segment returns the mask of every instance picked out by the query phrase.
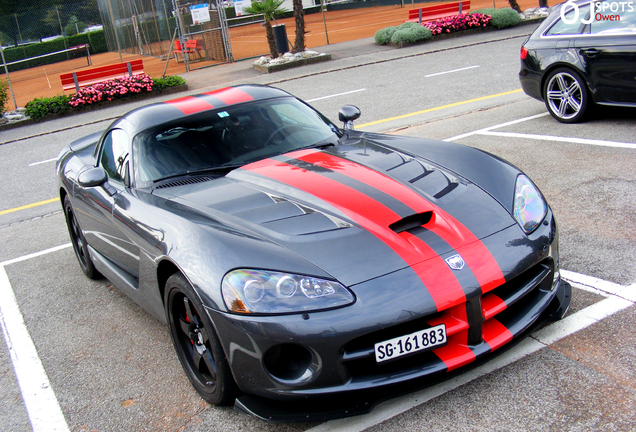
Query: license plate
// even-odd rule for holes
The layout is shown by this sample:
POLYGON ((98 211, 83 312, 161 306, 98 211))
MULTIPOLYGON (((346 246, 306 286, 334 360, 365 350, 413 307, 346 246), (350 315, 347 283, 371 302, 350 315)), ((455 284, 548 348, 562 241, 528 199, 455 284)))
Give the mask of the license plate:
POLYGON ((397 358, 412 353, 431 349, 434 347, 445 345, 447 341, 446 328, 444 324, 440 324, 431 328, 391 339, 375 344, 375 354, 376 362, 378 363, 397 358))

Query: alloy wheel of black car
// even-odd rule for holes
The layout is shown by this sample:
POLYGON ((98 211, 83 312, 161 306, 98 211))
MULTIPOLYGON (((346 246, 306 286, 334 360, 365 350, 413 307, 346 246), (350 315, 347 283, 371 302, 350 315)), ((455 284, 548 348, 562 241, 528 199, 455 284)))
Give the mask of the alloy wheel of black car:
POLYGON ((204 312, 203 307, 191 286, 184 276, 178 273, 171 276, 166 283, 166 309, 169 327, 173 343, 178 357, 186 374, 196 390, 205 400, 214 405, 225 405, 231 403, 237 395, 238 390, 231 373, 227 360, 211 323, 204 312))
POLYGON ((103 276, 96 270, 90 257, 86 240, 77 220, 68 194, 64 200, 64 212, 71 241, 74 251, 81 269, 86 276, 91 279, 98 279, 103 276))
POLYGON ((574 123, 579 121, 584 117, 588 104, 588 94, 585 82, 577 72, 566 68, 560 68, 551 72, 547 78, 544 93, 544 98, 547 109, 554 118, 563 123, 574 123))

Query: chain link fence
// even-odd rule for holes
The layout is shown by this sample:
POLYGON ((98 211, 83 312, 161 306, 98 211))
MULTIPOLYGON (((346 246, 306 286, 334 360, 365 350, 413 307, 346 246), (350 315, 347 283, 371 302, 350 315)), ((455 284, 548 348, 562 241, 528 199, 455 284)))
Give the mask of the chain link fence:
MULTIPOLYGON (((152 76, 172 75, 215 64, 253 58, 269 53, 262 16, 237 16, 233 3, 223 0, 76 0, 69 0, 60 5, 0 16, 0 41, 4 58, 0 67, 0 79, 10 82, 14 101, 7 109, 13 109, 13 105, 24 106, 29 100, 63 94, 59 75, 87 68, 143 58, 145 72, 152 76), (206 9, 205 19, 201 21, 200 8, 206 9)), ((305 0, 305 44, 307 49, 373 36, 380 28, 399 24, 407 18, 407 9, 421 2, 398 0, 341 1, 305 0)), ((276 20, 276 24, 285 24, 288 38, 292 47, 296 30, 291 11, 276 20)), ((290 0, 285 6, 292 8, 290 0)))

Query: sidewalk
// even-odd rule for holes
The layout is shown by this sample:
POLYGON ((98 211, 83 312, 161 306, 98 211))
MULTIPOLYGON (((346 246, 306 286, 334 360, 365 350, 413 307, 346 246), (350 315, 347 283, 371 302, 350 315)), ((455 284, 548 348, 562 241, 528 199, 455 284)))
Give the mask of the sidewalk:
POLYGON ((361 39, 318 47, 312 50, 331 54, 333 60, 325 62, 289 69, 269 74, 263 74, 252 67, 253 60, 246 60, 228 64, 224 64, 181 74, 188 84, 188 90, 181 93, 174 93, 168 96, 158 96, 104 108, 90 110, 77 114, 6 130, 0 132, 0 145, 29 137, 43 135, 88 124, 103 123, 104 128, 117 117, 135 108, 148 104, 213 90, 227 86, 250 83, 275 86, 279 83, 314 75, 325 75, 325 79, 334 79, 328 75, 343 70, 441 51, 515 38, 519 38, 519 46, 523 41, 522 37, 530 34, 540 22, 525 23, 505 30, 469 31, 451 34, 448 38, 435 40, 403 48, 377 45, 372 38, 361 39))

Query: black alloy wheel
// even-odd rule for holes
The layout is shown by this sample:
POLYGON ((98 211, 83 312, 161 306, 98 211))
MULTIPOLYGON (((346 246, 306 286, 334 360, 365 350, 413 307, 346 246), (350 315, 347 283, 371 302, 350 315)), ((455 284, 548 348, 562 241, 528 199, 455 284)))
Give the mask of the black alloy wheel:
POLYGON ((585 115, 589 102, 589 95, 585 81, 581 77, 577 72, 567 68, 558 68, 551 72, 547 77, 544 92, 544 99, 547 109, 554 118, 560 122, 565 123, 575 123, 581 121, 585 115))
POLYGON ((203 308, 201 302, 189 283, 182 274, 176 273, 170 277, 166 283, 165 292, 165 303, 169 327, 173 343, 178 357, 187 376, 200 396, 213 405, 226 405, 232 403, 238 392, 238 388, 233 379, 229 365, 213 327, 203 308))
POLYGON ((81 269, 86 276, 90 279, 99 279, 103 276, 96 270, 91 260, 86 240, 75 215, 69 196, 67 195, 64 200, 64 212, 71 241, 75 254, 81 269))

